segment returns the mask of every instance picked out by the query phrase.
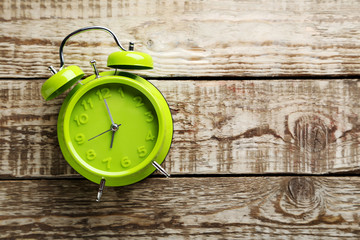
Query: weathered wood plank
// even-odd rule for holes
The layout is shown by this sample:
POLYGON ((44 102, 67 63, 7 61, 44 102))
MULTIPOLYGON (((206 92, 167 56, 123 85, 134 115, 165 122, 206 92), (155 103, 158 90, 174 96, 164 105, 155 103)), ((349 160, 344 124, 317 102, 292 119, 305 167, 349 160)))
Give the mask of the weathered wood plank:
MULTIPOLYGON (((150 76, 235 76, 354 75, 360 75, 360 63, 357 59, 360 55, 360 2, 356 0, 344 1, 300 1, 290 0, 268 1, 244 1, 228 0, 219 2, 215 0, 199 1, 189 1, 185 0, 165 1, 140 0, 136 1, 82 1, 66 0, 62 1, 0 0, 0 78, 9 77, 49 77, 48 65, 58 66, 59 60, 57 55, 60 43, 67 34, 81 27, 92 25, 102 25, 110 28, 117 34, 124 45, 129 41, 135 41, 137 50, 147 52, 153 56, 156 69, 143 73, 150 76)), ((65 49, 66 63, 80 65, 87 73, 91 71, 88 61, 95 58, 104 70, 107 56, 115 50, 115 45, 107 34, 95 33, 87 33, 71 39, 65 49)))
POLYGON ((97 190, 96 185, 84 180, 67 180, 1 181, 0 188, 0 239, 16 239, 20 238, 33 239, 77 239, 81 238, 102 239, 118 238, 135 239, 255 239, 301 239, 360 239, 360 177, 339 177, 335 178, 313 177, 245 177, 243 178, 175 178, 171 179, 151 178, 134 185, 118 188, 106 188, 100 204, 94 201, 97 190))
MULTIPOLYGON (((333 172, 359 171, 360 161, 360 107, 359 103, 360 87, 358 80, 333 80, 305 80, 257 81, 251 80, 237 81, 233 80, 215 81, 186 81, 156 80, 152 81, 163 93, 169 103, 174 118, 174 141, 169 155, 164 165, 171 174, 225 174, 302 173, 321 174, 333 172)), ((56 121, 58 112, 64 96, 46 103, 40 96, 40 88, 44 80, 1 80, 0 85, 0 132, 0 175, 13 177, 34 176, 70 176, 75 174, 61 156, 56 137, 56 121)))

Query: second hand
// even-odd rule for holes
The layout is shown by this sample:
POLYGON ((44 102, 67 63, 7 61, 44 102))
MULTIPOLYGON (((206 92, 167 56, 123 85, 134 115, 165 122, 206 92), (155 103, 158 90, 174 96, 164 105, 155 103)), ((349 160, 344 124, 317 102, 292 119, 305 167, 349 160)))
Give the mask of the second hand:
POLYGON ((101 135, 106 133, 107 132, 112 131, 112 128, 110 128, 110 129, 105 131, 105 132, 99 134, 87 140, 89 141, 97 137, 101 136, 101 135))
MULTIPOLYGON (((113 143, 113 138, 114 134, 118 129, 119 126, 121 126, 121 124, 118 125, 114 123, 114 124, 111 125, 111 128, 93 137, 87 140, 89 141, 106 133, 110 131, 114 132, 113 133, 112 140, 113 143)), ((112 143, 111 146, 112 148, 112 143)))

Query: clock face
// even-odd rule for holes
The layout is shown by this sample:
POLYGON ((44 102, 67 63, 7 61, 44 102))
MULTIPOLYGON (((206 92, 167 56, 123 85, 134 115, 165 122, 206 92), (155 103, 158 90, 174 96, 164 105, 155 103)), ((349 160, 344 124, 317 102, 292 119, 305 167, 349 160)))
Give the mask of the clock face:
POLYGON ((71 111, 63 124, 67 126, 64 133, 69 137, 67 144, 71 152, 79 164, 91 170, 101 174, 125 174, 146 160, 153 151, 158 141, 159 127, 159 122, 157 113, 154 106, 145 93, 132 86, 122 83, 106 83, 94 87, 88 90, 82 95, 78 99, 72 107, 67 110, 71 111))

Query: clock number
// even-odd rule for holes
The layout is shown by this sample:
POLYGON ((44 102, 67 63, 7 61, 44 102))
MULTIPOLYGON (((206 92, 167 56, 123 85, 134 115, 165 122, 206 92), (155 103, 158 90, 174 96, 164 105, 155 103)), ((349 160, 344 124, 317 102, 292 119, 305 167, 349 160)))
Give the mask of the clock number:
POLYGON ((99 100, 103 100, 103 97, 99 89, 97 92, 96 90, 96 94, 97 96, 98 94, 99 100))
POLYGON ((118 92, 123 99, 124 97, 124 92, 121 86, 118 90, 118 92))
POLYGON ((83 114, 77 115, 75 116, 74 120, 77 124, 78 126, 86 124, 88 121, 88 115, 84 113, 83 114))
POLYGON ((109 157, 102 160, 103 163, 106 163, 106 168, 109 169, 110 169, 110 166, 112 159, 113 158, 109 157))
POLYGON ((85 135, 82 133, 80 133, 75 136, 75 140, 79 146, 80 145, 81 145, 85 143, 85 135))
POLYGON ((146 146, 141 146, 137 148, 139 157, 145 157, 147 153, 147 151, 145 147, 146 146))
POLYGON ((146 121, 147 122, 151 122, 155 119, 154 118, 153 114, 149 111, 150 112, 145 112, 144 115, 147 116, 146 121))
POLYGON ((96 157, 96 154, 94 150, 93 149, 89 149, 86 153, 86 158, 91 161, 92 159, 93 161, 96 157))
POLYGON ((149 130, 146 136, 145 140, 148 141, 153 141, 155 137, 152 133, 151 130, 149 130))
POLYGON ((96 90, 96 95, 98 95, 99 99, 100 100, 101 100, 111 97, 110 89, 108 88, 103 88, 101 89, 97 91, 96 90))
POLYGON ((134 100, 136 104, 135 107, 138 107, 136 108, 143 106, 144 105, 143 100, 140 96, 136 96, 132 99, 134 100))
POLYGON ((91 98, 89 98, 86 102, 85 98, 81 103, 81 104, 83 107, 85 111, 89 109, 90 108, 92 109, 93 108, 93 104, 91 98))
POLYGON ((120 163, 122 167, 126 168, 130 166, 131 164, 131 162, 129 158, 127 157, 129 156, 126 156, 122 158, 120 163))

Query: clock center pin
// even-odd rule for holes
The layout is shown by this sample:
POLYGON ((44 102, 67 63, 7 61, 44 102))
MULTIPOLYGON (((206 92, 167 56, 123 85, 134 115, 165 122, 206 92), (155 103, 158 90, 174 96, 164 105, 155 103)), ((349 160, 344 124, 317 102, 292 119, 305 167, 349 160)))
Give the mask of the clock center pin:
POLYGON ((122 125, 121 124, 117 125, 119 124, 113 123, 111 126, 111 131, 115 132, 120 128, 118 127, 122 125))

